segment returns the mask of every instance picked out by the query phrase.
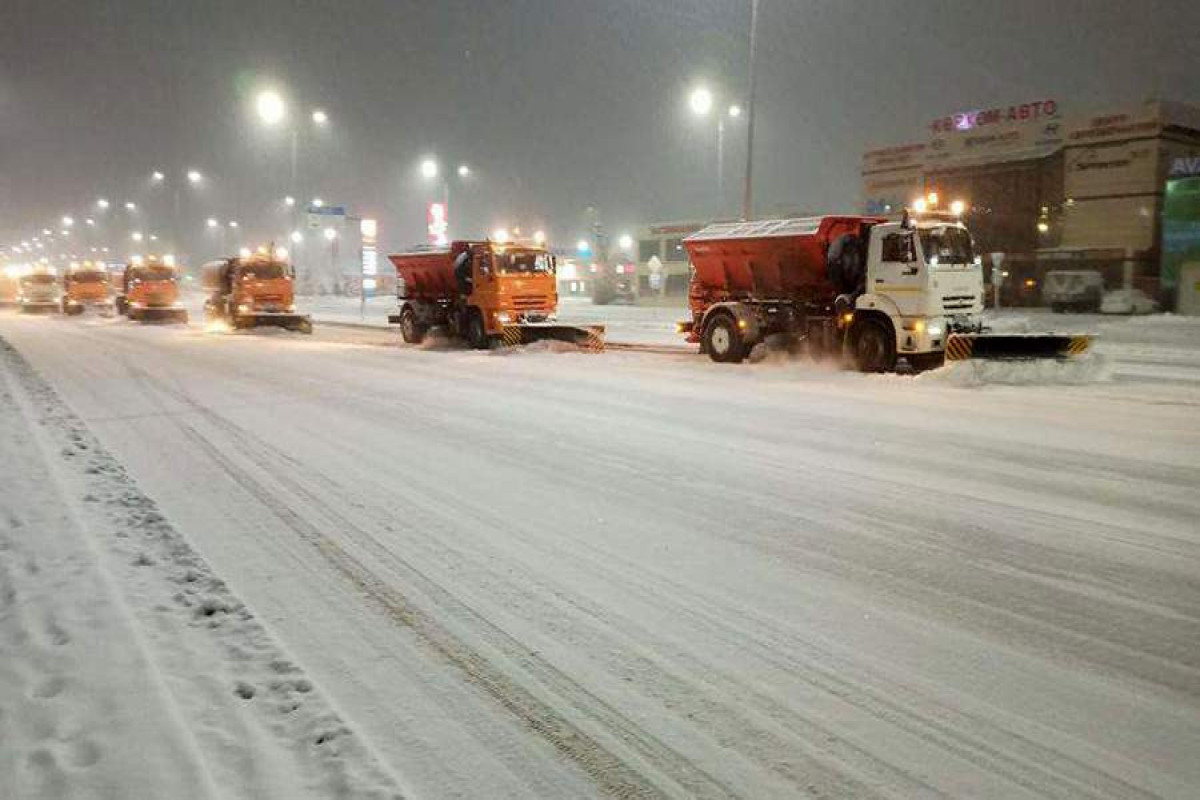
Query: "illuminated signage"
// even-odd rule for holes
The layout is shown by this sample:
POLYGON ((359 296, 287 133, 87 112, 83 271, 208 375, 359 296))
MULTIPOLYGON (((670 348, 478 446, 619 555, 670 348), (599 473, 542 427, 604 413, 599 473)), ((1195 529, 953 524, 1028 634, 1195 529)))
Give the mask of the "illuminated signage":
POLYGON ((1018 123, 1056 117, 1059 111, 1058 101, 1050 99, 998 108, 960 112, 936 119, 930 123, 930 129, 935 134, 958 131, 967 131, 986 126, 1004 123, 1018 123))
POLYGON ((427 227, 430 243, 436 245, 448 245, 448 212, 446 204, 441 202, 430 202, 427 208, 427 227))

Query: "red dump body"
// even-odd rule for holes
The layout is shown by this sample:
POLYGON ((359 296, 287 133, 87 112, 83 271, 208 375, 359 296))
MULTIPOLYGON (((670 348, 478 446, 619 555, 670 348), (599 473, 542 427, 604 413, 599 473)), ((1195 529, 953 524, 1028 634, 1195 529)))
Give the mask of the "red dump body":
POLYGON ((473 246, 484 242, 454 241, 445 249, 421 251, 389 255, 389 259, 396 268, 398 278, 403 281, 404 287, 401 296, 405 299, 428 301, 453 300, 459 292, 454 272, 454 265, 457 258, 473 246))
POLYGON ((689 293, 692 312, 702 312, 709 304, 731 299, 788 300, 821 303, 832 302, 837 292, 826 276, 826 253, 831 243, 846 233, 862 234, 866 227, 887 220, 881 217, 849 216, 825 216, 808 218, 715 224, 689 237, 683 242, 694 270, 689 293))

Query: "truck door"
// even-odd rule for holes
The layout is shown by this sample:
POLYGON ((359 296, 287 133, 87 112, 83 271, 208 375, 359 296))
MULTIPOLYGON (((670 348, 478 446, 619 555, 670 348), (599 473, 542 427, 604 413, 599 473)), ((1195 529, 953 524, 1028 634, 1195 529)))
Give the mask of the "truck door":
POLYGON ((868 263, 868 292, 891 301, 903 317, 923 314, 926 275, 917 244, 915 231, 891 225, 880 225, 872 229, 868 263))

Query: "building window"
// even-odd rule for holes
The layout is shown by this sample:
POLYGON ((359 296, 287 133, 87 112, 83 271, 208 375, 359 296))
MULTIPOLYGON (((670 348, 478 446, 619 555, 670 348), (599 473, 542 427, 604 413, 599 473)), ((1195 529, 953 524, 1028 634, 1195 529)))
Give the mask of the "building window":
POLYGON ((660 251, 660 240, 656 239, 642 239, 638 241, 638 260, 643 263, 648 261, 652 257, 662 258, 660 251))

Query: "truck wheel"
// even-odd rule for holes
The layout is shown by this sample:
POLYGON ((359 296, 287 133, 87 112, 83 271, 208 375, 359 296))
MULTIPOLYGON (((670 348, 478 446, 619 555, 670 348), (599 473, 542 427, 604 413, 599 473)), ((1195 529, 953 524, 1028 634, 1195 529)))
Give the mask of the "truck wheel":
POLYGON ((858 324, 852 342, 852 351, 856 368, 861 372, 870 373, 886 372, 894 369, 896 359, 894 338, 886 326, 875 320, 868 319, 858 324))
POLYGON ((702 343, 703 349, 714 362, 727 363, 739 363, 746 357, 745 348, 739 327, 732 316, 723 313, 714 317, 705 327, 702 343))
POLYGON ((468 342, 472 348, 481 350, 488 349, 490 342, 489 338, 487 334, 482 314, 477 308, 470 312, 466 332, 468 342))
POLYGON ((400 319, 400 327, 403 340, 409 344, 419 344, 424 340, 426 333, 426 329, 417 322, 415 313, 411 307, 407 307, 401 312, 400 319))

